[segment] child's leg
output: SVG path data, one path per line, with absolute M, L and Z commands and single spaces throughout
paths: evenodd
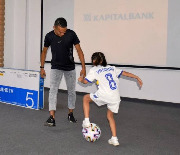
M 90 126 L 89 116 L 89 112 L 90 108 L 89 103 L 90 102 L 92 101 L 90 97 L 90 94 L 88 94 L 84 96 L 83 101 L 83 105 L 84 115 L 85 119 L 83 121 L 82 127 L 85 128 L 86 128 Z
M 83 99 L 83 106 L 84 114 L 85 118 L 89 118 L 89 113 L 90 107 L 89 106 L 89 102 L 93 102 L 92 101 L 90 97 L 90 94 L 88 94 L 84 96 Z
M 108 109 L 107 113 L 107 117 L 109 122 L 112 134 L 111 140 L 110 138 L 108 141 L 108 143 L 114 145 L 114 146 L 118 146 L 119 144 L 116 134 L 116 126 L 114 118 L 114 113 L 110 110 Z
M 111 130 L 113 138 L 114 137 L 116 137 L 116 126 L 114 118 L 114 113 L 110 110 L 108 108 L 107 113 L 107 119 L 108 119 Z

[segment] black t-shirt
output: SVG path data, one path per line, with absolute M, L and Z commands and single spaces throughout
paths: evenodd
M 51 46 L 52 58 L 51 63 L 51 67 L 52 69 L 56 69 L 68 71 L 76 69 L 75 68 L 75 66 L 73 54 L 73 45 L 79 44 L 80 42 L 75 32 L 69 29 L 67 29 L 66 33 L 61 37 L 56 35 L 54 32 L 55 31 L 52 31 L 46 34 L 44 42 L 44 47 L 48 47 Z

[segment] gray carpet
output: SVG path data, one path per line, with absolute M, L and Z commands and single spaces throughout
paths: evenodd
M 90 155 L 94 154 L 133 155 L 180 155 L 180 105 L 168 103 L 163 103 L 129 99 L 123 98 L 120 106 L 119 113 L 115 115 L 117 126 L 117 134 L 120 142 L 120 146 L 116 147 L 108 144 L 107 142 L 111 135 L 110 129 L 106 117 L 106 107 L 97 107 L 93 102 L 91 105 L 90 120 L 100 126 L 102 134 L 99 140 L 94 143 L 87 142 L 83 137 L 81 132 L 82 128 L 81 126 L 83 118 L 82 99 L 84 94 L 78 93 L 77 96 L 76 109 L 74 112 L 75 117 L 78 119 L 78 123 L 74 124 L 67 121 L 67 93 L 64 91 L 60 91 L 58 95 L 58 102 L 56 116 L 56 127 L 45 127 L 43 124 L 49 116 L 48 109 L 48 89 L 45 89 L 45 108 L 42 110 L 32 110 L 2 103 L 0 105 L 1 112 L 0 115 L 0 155 L 75 155 Z

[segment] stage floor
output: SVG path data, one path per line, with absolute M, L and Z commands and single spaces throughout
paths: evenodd
M 67 115 L 68 111 L 67 106 L 67 91 L 59 91 L 58 96 L 58 100 L 56 116 L 56 127 L 47 127 L 43 125 L 49 116 L 48 109 L 48 89 L 45 89 L 45 101 L 43 110 L 36 110 L 28 109 L 12 105 L 1 103 L 0 106 L 1 111 L 0 116 L 0 154 L 3 155 L 61 155 L 68 155 L 72 154 L 79 155 L 105 154 L 131 155 L 180 155 L 180 106 L 172 104 L 158 104 L 148 101 L 149 102 L 134 100 L 122 99 L 119 112 L 115 117 L 117 128 L 117 135 L 121 146 L 115 147 L 107 143 L 108 139 L 112 137 L 106 116 L 107 107 L 105 106 L 99 108 L 93 102 L 90 106 L 90 121 L 99 125 L 102 132 L 100 139 L 94 143 L 90 143 L 85 140 L 82 135 L 81 128 L 83 117 L 82 101 L 84 93 L 77 93 L 76 108 L 73 115 L 77 118 L 78 122 L 74 124 L 67 121 Z

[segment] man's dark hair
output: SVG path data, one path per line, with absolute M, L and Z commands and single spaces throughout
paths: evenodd
M 92 64 L 96 66 L 101 65 L 105 67 L 107 64 L 106 58 L 105 57 L 103 53 L 101 52 L 97 52 L 93 53 L 93 54 L 91 58 Z M 94 63 L 93 61 L 94 59 Z
M 59 26 L 63 28 L 67 27 L 67 23 L 66 19 L 65 19 L 61 17 L 59 18 L 57 18 L 54 24 L 54 26 Z

